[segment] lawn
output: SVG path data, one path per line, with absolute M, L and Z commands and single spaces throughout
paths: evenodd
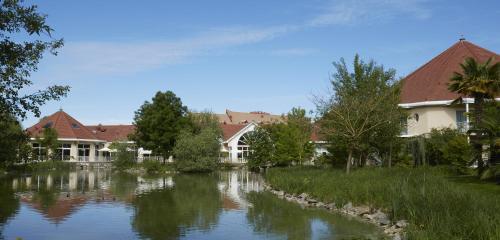
M 347 176 L 342 170 L 324 169 L 308 167 L 295 167 L 293 168 L 278 168 L 270 169 L 265 175 L 266 181 L 271 185 L 287 192 L 298 194 L 305 192 L 324 202 L 333 202 L 340 206 L 350 201 L 355 205 L 368 205 L 375 208 L 382 208 L 390 215 L 392 220 L 406 219 L 411 223 L 406 232 L 409 239 L 500 239 L 500 186 L 494 184 L 481 182 L 470 177 L 455 177 L 443 168 L 391 168 L 363 169 L 355 171 Z

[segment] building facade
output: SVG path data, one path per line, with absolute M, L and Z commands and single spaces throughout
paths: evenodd
M 401 102 L 399 106 L 408 110 L 409 118 L 403 123 L 407 128 L 400 134 L 404 137 L 410 137 L 429 133 L 432 129 L 451 128 L 458 129 L 464 132 L 468 130 L 469 122 L 470 121 L 467 113 L 471 110 L 473 99 L 466 96 L 462 96 L 448 90 L 448 85 L 454 72 L 462 73 L 460 65 L 464 62 L 466 58 L 471 57 L 482 63 L 491 58 L 496 62 L 500 61 L 500 56 L 496 53 L 480 47 L 465 40 L 461 40 L 425 64 L 403 79 L 403 83 L 401 93 Z M 454 100 L 462 98 L 462 103 L 458 104 L 453 104 Z
M 78 162 L 103 162 L 111 160 L 112 151 L 109 147 L 113 141 L 133 143 L 127 139 L 127 136 L 135 131 L 134 125 L 108 125 L 86 126 L 81 123 L 63 111 L 61 110 L 51 115 L 43 118 L 36 124 L 26 130 L 30 137 L 30 140 L 33 151 L 31 157 L 33 161 L 42 161 L 47 160 L 48 150 L 39 142 L 43 135 L 44 129 L 49 128 L 55 129 L 58 134 L 58 140 L 59 146 L 55 153 L 50 153 L 50 155 L 63 161 Z

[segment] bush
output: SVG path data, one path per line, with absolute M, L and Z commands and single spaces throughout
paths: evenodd
M 211 128 L 204 128 L 197 134 L 185 131 L 186 132 L 181 133 L 175 145 L 174 149 L 175 165 L 176 169 L 182 172 L 209 172 L 215 170 L 218 165 L 219 153 L 220 151 L 219 134 Z
M 167 171 L 171 170 L 171 166 L 167 164 L 162 164 L 161 162 L 152 160 L 145 160 L 147 161 L 143 161 L 140 165 L 147 173 L 164 173 Z
M 114 143 L 109 147 L 117 150 L 116 157 L 113 162 L 113 165 L 116 169 L 123 170 L 133 167 L 135 163 L 135 152 L 133 151 L 129 151 L 129 144 L 123 143 Z
M 467 173 L 468 167 L 473 156 L 473 150 L 467 141 L 466 137 L 462 135 L 455 136 L 443 146 L 440 149 L 442 156 L 443 160 L 457 170 L 457 172 L 462 174 Z

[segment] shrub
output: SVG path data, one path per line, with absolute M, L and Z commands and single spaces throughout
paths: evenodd
M 445 144 L 440 148 L 440 152 L 442 153 L 442 157 L 445 162 L 448 163 L 460 173 L 462 174 L 466 173 L 471 160 L 473 156 L 473 151 L 471 147 L 467 141 L 466 137 L 462 135 L 457 135 L 452 138 Z
M 216 131 L 210 128 L 204 128 L 197 134 L 185 131 L 181 133 L 174 148 L 175 163 L 176 169 L 182 172 L 209 172 L 214 170 L 217 168 L 220 149 L 219 136 Z
M 128 144 L 124 143 L 113 143 L 110 147 L 117 150 L 116 157 L 113 162 L 113 166 L 118 169 L 121 170 L 127 169 L 132 167 L 135 163 L 135 153 L 134 151 L 130 151 L 129 146 Z

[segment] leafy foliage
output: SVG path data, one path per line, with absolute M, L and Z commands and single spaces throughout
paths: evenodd
M 370 152 L 391 151 L 390 145 L 399 135 L 401 128 L 400 120 L 406 116 L 398 106 L 399 100 L 399 83 L 395 78 L 395 69 L 385 70 L 382 65 L 378 65 L 373 61 L 366 63 L 356 55 L 354 59 L 353 67 L 354 71 L 350 72 L 343 58 L 333 64 L 336 70 L 331 79 L 332 93 L 324 99 L 318 98 L 316 103 L 320 116 L 321 132 L 329 141 L 338 145 L 336 150 L 347 154 L 346 169 L 348 173 L 354 159 L 358 159 L 357 165 L 361 166 L 366 163 L 361 159 L 367 159 Z
M 28 143 L 28 138 L 24 132 L 19 122 L 15 118 L 11 117 L 10 119 L 0 119 L 0 166 L 4 166 L 9 165 L 15 162 L 21 158 L 27 158 L 26 154 L 21 154 L 29 152 L 26 148 L 29 148 Z
M 42 138 L 37 138 L 36 142 L 37 141 L 48 150 L 46 152 L 47 156 L 47 159 L 54 159 L 53 155 L 54 156 L 59 145 L 58 138 L 58 134 L 56 130 L 52 128 L 48 127 L 50 128 L 44 128 L 43 132 L 42 133 Z
M 191 129 L 187 128 L 186 130 L 182 131 L 177 140 L 173 151 L 175 158 L 175 165 L 178 170 L 184 172 L 209 172 L 215 170 L 217 167 L 219 162 L 220 148 L 220 141 L 222 132 L 219 126 L 218 119 L 213 113 L 207 112 L 201 112 L 203 113 L 190 114 L 191 125 Z
M 176 96 L 173 92 L 168 91 L 166 92 L 157 92 L 151 102 L 146 101 L 135 113 L 134 124 L 136 127 L 136 132 L 132 137 L 138 145 L 146 149 L 153 150 L 154 153 L 162 155 L 165 159 L 170 156 L 177 139 L 182 129 L 184 129 L 189 126 L 190 122 L 187 116 L 187 107 L 182 104 L 181 99 Z
M 131 151 L 131 147 L 130 144 L 119 142 L 113 142 L 110 146 L 111 149 L 115 149 L 117 150 L 115 160 L 114 158 L 113 165 L 114 167 L 120 170 L 124 170 L 132 167 L 135 163 L 135 158 L 136 156 L 134 151 Z
M 52 39 L 51 34 L 53 30 L 50 26 L 46 24 L 46 15 L 39 13 L 36 5 L 26 6 L 21 5 L 22 1 L 18 0 L 5 0 L 0 3 L 0 112 L 0 118 L 8 118 L 8 116 L 13 116 L 25 119 L 27 112 L 33 112 L 37 118 L 40 114 L 39 107 L 49 100 L 57 100 L 68 93 L 70 87 L 56 85 L 25 95 L 20 95 L 26 87 L 33 85 L 33 82 L 29 78 L 32 72 L 37 71 L 37 66 L 43 55 L 47 51 L 54 55 L 57 55 L 57 49 L 63 46 L 63 39 Z M 13 40 L 14 36 L 22 35 L 27 40 L 22 42 Z M 42 35 L 48 36 L 49 40 L 43 40 Z
M 491 58 L 483 63 L 479 63 L 473 58 L 469 57 L 460 65 L 463 73 L 455 72 L 448 87 L 449 90 L 464 96 L 469 96 L 474 98 L 472 113 L 472 131 L 476 133 L 472 139 L 474 147 L 474 157 L 478 164 L 478 175 L 482 173 L 484 164 L 482 158 L 483 134 L 485 131 L 483 127 L 484 108 L 485 102 L 490 101 L 500 94 L 500 62 L 493 63 Z
M 271 164 L 273 160 L 275 149 L 274 144 L 269 133 L 265 128 L 261 127 L 257 127 L 255 130 L 248 133 L 247 138 L 248 143 L 251 149 L 247 158 L 247 165 L 250 170 L 256 170 L 267 166 Z

